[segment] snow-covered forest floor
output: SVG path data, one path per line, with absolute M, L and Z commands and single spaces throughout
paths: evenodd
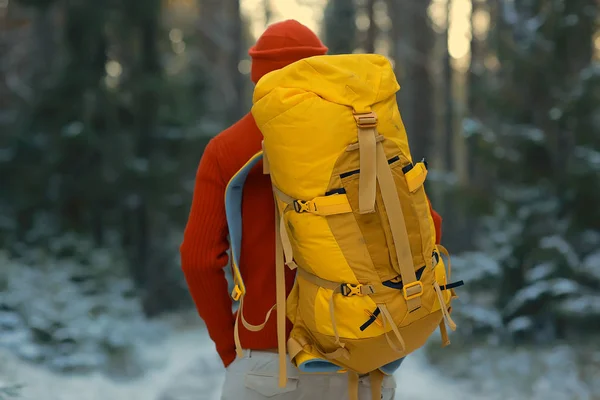
M 148 369 L 147 373 L 139 378 L 122 382 L 107 377 L 99 373 L 86 375 L 58 374 L 41 367 L 26 363 L 5 350 L 0 350 L 0 387 L 7 387 L 17 384 L 23 384 L 18 399 L 37 400 L 98 400 L 102 399 L 119 400 L 218 400 L 224 376 L 224 370 L 203 327 L 198 324 L 182 324 L 176 323 L 172 332 L 165 340 L 139 348 L 141 358 Z M 420 400 L 431 399 L 444 392 L 447 399 L 468 399 L 462 383 L 447 380 L 424 361 L 424 354 L 418 354 L 405 362 L 401 371 L 397 374 L 398 382 L 398 398 Z M 190 313 L 187 318 L 198 319 Z
M 438 398 L 442 394 L 448 400 L 490 399 L 559 400 L 587 400 L 600 399 L 600 383 L 592 378 L 600 375 L 600 349 L 591 347 L 586 351 L 576 351 L 567 345 L 535 350 L 502 348 L 476 345 L 469 349 L 458 347 L 437 351 L 434 343 L 427 351 L 420 351 L 409 358 L 397 374 L 397 399 L 426 400 Z M 171 333 L 163 340 L 138 346 L 139 356 L 147 372 L 138 378 L 119 381 L 98 373 L 83 375 L 54 373 L 45 368 L 22 361 L 6 350 L 0 350 L 0 400 L 11 399 L 1 390 L 22 383 L 18 399 L 41 400 L 218 400 L 224 376 L 224 370 L 203 327 L 197 321 L 197 317 L 192 313 L 167 318 L 165 322 L 172 326 Z M 426 358 L 426 354 L 435 362 L 435 367 Z

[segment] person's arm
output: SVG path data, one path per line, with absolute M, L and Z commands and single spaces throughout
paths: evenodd
M 209 334 L 225 366 L 229 365 L 235 358 L 234 329 L 234 319 L 232 311 L 232 301 L 228 292 L 228 285 L 224 272 L 228 259 L 227 252 L 229 245 L 227 238 L 228 234 L 224 202 L 226 183 L 219 165 L 219 147 L 212 140 L 207 146 L 198 167 L 191 210 L 180 249 L 182 267 L 190 292 L 200 316 L 204 320 Z
M 428 197 L 428 199 L 431 216 L 432 216 L 435 227 L 436 233 L 436 244 L 440 244 L 441 243 L 442 231 L 442 218 L 432 207 L 431 202 Z

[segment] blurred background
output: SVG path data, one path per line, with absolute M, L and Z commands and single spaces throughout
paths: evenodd
M 218 398 L 224 372 L 190 299 L 179 264 L 179 248 L 192 197 L 195 171 L 208 140 L 250 110 L 252 93 L 248 49 L 268 24 L 293 17 L 318 33 L 332 53 L 381 53 L 392 61 L 400 83 L 399 104 L 409 135 L 413 157 L 427 157 L 431 169 L 427 188 L 435 209 L 443 215 L 443 242 L 452 253 L 453 278 L 467 281 L 453 310 L 459 329 L 451 335 L 452 345 L 442 350 L 436 333 L 425 348 L 412 355 L 397 374 L 399 399 L 433 399 L 442 392 L 450 399 L 600 399 L 600 215 L 600 14 L 597 0 L 15 0 L 0 0 L 0 399 L 100 399 L 183 400 Z

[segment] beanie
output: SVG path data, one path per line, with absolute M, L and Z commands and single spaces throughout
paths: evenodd
M 256 84 L 265 74 L 283 67 L 301 59 L 313 56 L 326 54 L 328 49 L 312 31 L 307 27 L 295 20 L 286 20 L 270 25 L 259 38 L 254 46 L 250 48 L 248 54 L 252 57 L 251 76 L 252 81 Z

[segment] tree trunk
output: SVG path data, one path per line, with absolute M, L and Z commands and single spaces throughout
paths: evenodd
M 405 126 L 408 132 L 412 132 L 414 103 L 412 101 L 413 96 L 411 92 L 414 82 L 412 82 L 412 71 L 410 67 L 409 59 L 411 55 L 409 51 L 410 47 L 410 41 L 412 37 L 412 30 L 410 24 L 411 17 L 407 15 L 406 10 L 407 5 L 401 1 L 397 0 L 387 0 L 388 12 L 392 21 L 391 34 L 389 39 L 392 44 L 391 52 L 391 56 L 394 61 L 394 68 L 396 76 L 402 89 L 398 93 L 398 103 L 401 115 Z
M 325 43 L 329 49 L 329 54 L 344 54 L 353 53 L 356 47 L 356 8 L 354 0 L 329 0 L 325 9 L 324 15 L 325 27 L 325 36 L 324 34 Z
M 448 172 L 453 171 L 454 167 L 454 156 L 453 152 L 454 134 L 453 126 L 454 122 L 453 82 L 453 70 L 452 68 L 448 44 L 450 19 L 450 13 L 452 2 L 452 0 L 447 0 L 446 13 L 446 29 L 444 35 L 445 42 L 444 63 L 444 106 L 444 124 L 445 140 L 443 144 L 445 151 L 445 167 Z
M 231 120 L 234 121 L 242 117 L 246 111 L 246 105 L 244 101 L 245 78 L 239 71 L 239 63 L 241 59 L 244 48 L 244 40 L 242 32 L 242 24 L 240 6 L 240 0 L 231 0 L 231 21 L 233 22 L 230 26 L 232 30 L 231 35 L 233 43 L 234 44 L 230 56 L 230 62 L 231 76 L 234 82 L 235 94 L 236 100 L 232 108 Z
M 408 101 L 414 104 L 413 111 L 412 126 L 409 127 L 409 133 L 413 158 L 418 160 L 432 153 L 432 139 L 434 118 L 432 93 L 433 89 L 432 80 L 430 74 L 430 53 L 434 43 L 434 38 L 428 14 L 430 0 L 422 0 L 417 2 L 411 2 L 413 11 L 410 25 L 412 29 L 411 42 L 411 53 L 416 55 L 409 58 L 408 66 L 409 70 L 408 78 L 414 82 Z
M 265 28 L 270 25 L 271 20 L 272 16 L 272 9 L 271 5 L 270 0 L 263 0 L 263 5 L 265 21 Z
M 158 96 L 158 87 L 160 76 L 160 64 L 158 46 L 158 31 L 160 4 L 159 0 L 144 0 L 146 8 L 145 13 L 140 21 L 140 59 L 138 71 L 140 75 L 140 84 L 137 102 L 139 104 L 137 120 L 137 159 L 147 166 L 139 174 L 136 197 L 137 201 L 134 214 L 136 236 L 135 247 L 136 261 L 135 268 L 138 282 L 144 287 L 144 300 L 151 299 L 161 286 L 164 273 L 163 267 L 151 262 L 152 257 L 150 253 L 152 250 L 150 245 L 152 231 L 150 215 L 150 211 L 152 200 L 151 183 L 149 179 L 149 172 L 152 168 L 151 161 L 151 156 L 158 123 L 157 118 L 159 101 Z M 149 310 L 147 301 L 144 301 L 146 313 L 150 314 L 156 311 L 153 307 Z
M 367 6 L 366 4 L 367 13 L 369 20 L 369 25 L 366 36 L 365 47 L 365 53 L 375 53 L 375 45 L 377 37 L 378 29 L 375 19 L 375 15 L 374 11 L 376 0 L 367 0 Z

